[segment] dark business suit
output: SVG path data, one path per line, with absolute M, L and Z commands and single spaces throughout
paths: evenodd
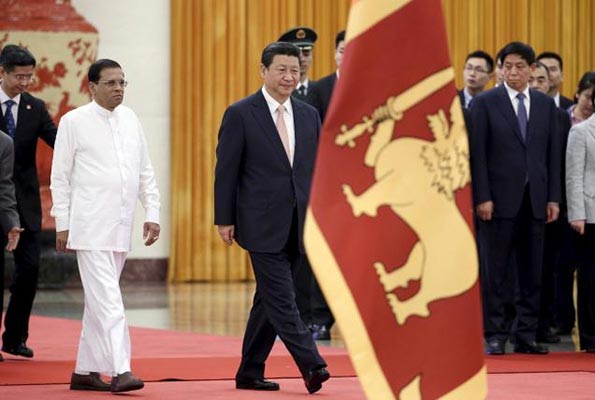
M 4 243 L 6 239 L 6 235 L 11 228 L 20 226 L 19 217 L 16 208 L 16 202 L 14 188 L 12 181 L 13 168 L 14 162 L 14 152 L 12 139 L 7 135 L 0 131 L 0 220 L 2 228 L 1 233 L 2 239 L 0 243 Z M 4 254 L 2 254 L 2 262 L 0 265 L 0 310 L 3 310 L 4 274 L 4 261 L 3 263 Z
M 461 105 L 462 108 L 465 109 L 467 108 L 466 105 L 464 91 L 464 89 L 458 91 L 458 94 Z
M 322 325 L 328 330 L 330 330 L 335 321 L 334 317 L 321 290 L 308 262 L 306 261 L 303 267 L 296 270 L 296 275 L 294 276 L 296 291 L 296 302 L 303 320 L 309 326 L 316 325 L 319 329 Z M 311 84 L 310 84 L 307 98 L 307 102 L 316 108 L 322 122 L 324 121 L 337 78 L 336 73 L 333 73 Z M 317 333 L 316 328 L 312 327 L 315 333 Z
M 16 207 L 15 189 L 12 180 L 14 161 L 14 151 L 12 139 L 0 130 L 0 223 L 3 235 L 5 235 L 14 227 L 20 227 L 19 216 Z M 3 296 L 0 296 L 0 310 L 2 310 L 2 304 Z M 0 287 L 3 288 L 3 279 L 0 279 Z M 0 276 L 4 276 L 2 270 Z
M 566 204 L 565 177 L 565 165 L 568 136 L 571 126 L 571 122 L 568 112 L 559 107 L 556 111 L 558 118 L 558 125 L 560 141 L 560 154 L 561 162 L 560 185 L 561 191 L 560 214 L 557 220 L 545 226 L 544 254 L 542 278 L 542 293 L 538 335 L 545 337 L 550 329 L 556 327 L 555 319 L 556 311 L 555 305 L 558 288 L 556 288 L 557 278 L 562 276 L 571 278 L 559 283 L 561 284 L 570 283 L 568 295 L 572 310 L 572 321 L 574 321 L 574 309 L 572 305 L 572 287 L 575 264 L 577 260 L 573 248 L 573 232 L 568 223 Z
M 215 225 L 235 225 L 235 238 L 242 247 L 249 251 L 257 283 L 257 287 L 244 338 L 241 364 L 236 376 L 238 380 L 260 379 L 264 377 L 265 362 L 278 334 L 286 346 L 303 374 L 326 364 L 320 356 L 309 331 L 301 319 L 296 305 L 291 271 L 301 263 L 305 253 L 302 239 L 303 229 L 316 153 L 320 124 L 316 111 L 308 105 L 292 98 L 296 142 L 294 160 L 291 167 L 262 91 L 258 92 L 228 107 L 224 115 L 220 129 L 215 172 Z
M 516 344 L 531 343 L 535 341 L 540 301 L 540 291 L 544 227 L 547 202 L 560 202 L 560 156 L 558 118 L 553 100 L 544 94 L 531 90 L 526 140 L 522 138 L 516 113 L 504 85 L 476 96 L 471 110 L 473 129 L 471 137 L 471 159 L 474 201 L 476 205 L 493 200 L 494 206 L 492 220 L 480 222 L 479 237 L 480 245 L 486 256 L 481 270 L 484 305 L 484 334 L 488 342 L 495 339 L 505 342 L 512 330 Z M 516 316 L 513 325 L 508 308 L 513 303 Z M 512 253 L 517 261 L 510 262 Z
M 315 334 L 321 333 L 315 330 L 323 326 L 329 331 L 335 322 L 335 319 L 320 288 L 308 262 L 303 268 L 298 269 L 297 274 L 294 278 L 296 282 L 296 302 L 305 323 L 312 327 Z M 317 110 L 323 123 L 329 106 L 337 78 L 337 73 L 335 72 L 311 84 L 309 88 L 307 101 Z
M 317 110 L 320 116 L 322 122 L 324 122 L 325 118 L 331 99 L 337 78 L 336 72 L 329 75 L 315 82 L 315 84 L 311 85 L 310 92 L 310 102 Z
M 570 99 L 564 96 L 560 95 L 559 102 L 559 108 L 566 111 L 567 110 L 574 104 L 573 100 Z
M 312 86 L 316 81 L 310 80 L 308 80 L 308 86 L 304 87 L 305 94 L 304 92 L 303 96 L 298 89 L 294 90 L 292 94 L 292 97 L 305 102 L 310 103 L 310 93 Z
M 14 252 L 15 268 L 12 284 L 10 288 L 11 295 L 5 318 L 5 331 L 3 335 L 3 347 L 12 347 L 28 339 L 28 325 L 37 285 L 40 255 L 40 247 L 39 234 L 41 227 L 41 205 L 36 163 L 36 154 L 38 139 L 42 140 L 53 148 L 56 135 L 56 128 L 42 100 L 27 93 L 22 93 L 19 104 L 14 143 L 14 168 L 13 175 L 18 211 L 24 232 L 21 233 L 19 244 Z M 6 132 L 6 123 L 3 114 L 0 120 L 0 129 Z

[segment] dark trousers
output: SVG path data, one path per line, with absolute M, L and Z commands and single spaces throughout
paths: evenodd
M 299 267 L 294 270 L 294 279 L 296 298 L 296 303 L 302 319 L 307 326 L 313 324 L 319 326 L 323 325 L 330 329 L 335 321 L 334 317 L 320 288 L 307 257 L 303 257 L 303 261 Z
M 543 334 L 553 327 L 561 328 L 565 331 L 569 331 L 574 323 L 573 289 L 574 271 L 579 262 L 578 255 L 575 250 L 574 233 L 570 227 L 566 217 L 561 215 L 559 219 L 545 226 L 544 255 L 542 277 L 541 304 L 538 333 Z
M 29 331 L 29 321 L 37 287 L 40 258 L 40 243 L 39 232 L 34 232 L 26 230 L 21 233 L 19 243 L 17 247 L 13 252 L 15 265 L 14 272 L 10 289 L 11 294 L 4 321 L 5 325 L 5 330 L 2 337 L 3 346 L 8 347 L 12 347 L 28 339 Z M 2 272 L 4 269 L 4 259 L 2 259 Z
M 510 219 L 494 218 L 490 221 L 482 221 L 479 231 L 479 235 L 484 259 L 481 266 L 482 294 L 484 305 L 484 334 L 487 341 L 495 339 L 505 341 L 512 335 L 516 343 L 527 343 L 535 341 L 540 303 L 541 274 L 543 253 L 544 220 L 533 218 L 528 187 L 527 185 L 521 209 L 516 217 Z
M 580 347 L 582 349 L 595 349 L 595 224 L 586 224 L 584 237 L 575 233 L 575 240 L 577 251 L 582 255 L 582 262 L 578 265 L 577 282 L 577 311 Z
M 567 219 L 564 219 L 564 229 L 561 239 L 563 243 L 559 261 L 556 265 L 554 271 L 555 298 L 554 299 L 554 318 L 555 326 L 562 332 L 569 333 L 575 324 L 575 311 L 573 294 L 574 286 L 574 278 L 576 270 L 583 262 L 583 252 L 579 251 L 580 243 L 576 243 L 576 234 L 569 225 Z
M 284 249 L 279 253 L 264 253 L 250 252 L 256 283 L 256 290 L 244 337 L 242 351 L 242 360 L 236 375 L 237 380 L 263 379 L 265 372 L 265 362 L 274 344 L 277 334 L 292 356 L 302 374 L 314 369 L 327 365 L 320 355 L 310 332 L 302 320 L 296 305 L 294 287 L 292 276 L 294 269 L 300 267 L 304 261 L 305 255 L 299 253 L 297 235 L 297 216 L 294 216 L 290 237 Z

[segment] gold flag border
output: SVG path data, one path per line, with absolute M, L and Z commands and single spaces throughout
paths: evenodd
M 348 18 L 345 44 L 362 34 L 383 19 L 387 17 L 413 1 L 414 0 L 355 0 L 351 6 Z
M 378 399 L 395 400 L 396 398 L 377 358 L 376 353 L 352 293 L 310 207 L 308 207 L 304 231 L 304 242 L 312 269 L 336 319 L 337 324 L 342 333 L 357 375 L 368 399 Z M 475 375 L 440 398 L 444 400 L 452 400 L 466 398 L 486 398 L 487 394 L 486 374 L 487 374 L 485 363 Z

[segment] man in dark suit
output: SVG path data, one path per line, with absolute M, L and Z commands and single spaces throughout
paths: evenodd
M 308 101 L 310 86 L 315 82 L 309 79 L 309 73 L 313 60 L 313 51 L 314 45 L 317 39 L 317 33 L 309 27 L 301 26 L 289 30 L 281 35 L 278 40 L 280 42 L 287 42 L 296 45 L 300 50 L 300 55 L 299 59 L 300 63 L 300 76 L 298 84 L 292 95 L 298 99 L 304 101 Z
M 560 86 L 563 80 L 563 61 L 560 55 L 554 52 L 547 51 L 537 55 L 537 60 L 544 64 L 548 69 L 550 76 L 550 89 L 548 93 L 554 100 L 557 106 L 564 110 L 566 110 L 575 103 L 570 99 L 560 94 Z
M 465 87 L 459 91 L 459 97 L 463 108 L 469 108 L 472 99 L 476 96 L 484 91 L 486 86 L 493 76 L 494 66 L 493 58 L 487 53 L 481 50 L 477 50 L 467 55 L 463 72 Z
M 479 239 L 484 256 L 481 273 L 484 307 L 484 332 L 488 354 L 500 355 L 505 353 L 505 342 L 512 333 L 515 353 L 546 354 L 549 349 L 535 342 L 540 302 L 540 290 L 544 233 L 544 222 L 554 221 L 558 218 L 560 197 L 560 145 L 556 107 L 551 97 L 530 89 L 528 84 L 535 57 L 533 49 L 524 43 L 512 42 L 503 48 L 500 56 L 503 66 L 504 84 L 477 97 L 471 109 L 473 129 L 471 140 L 471 162 L 476 210 L 480 220 Z M 516 313 L 513 321 L 509 311 L 512 306 Z
M 29 320 L 36 291 L 40 257 L 41 204 L 36 164 L 36 153 L 38 138 L 44 140 L 49 146 L 53 147 L 56 135 L 56 128 L 46 109 L 44 102 L 26 92 L 34 76 L 36 61 L 32 54 L 27 50 L 14 45 L 6 45 L 0 54 L 0 101 L 2 109 L 2 116 L 0 120 L 0 128 L 13 138 L 15 154 L 13 180 L 16 191 L 17 207 L 24 232 L 21 234 L 20 243 L 14 252 L 15 269 L 12 284 L 10 288 L 11 295 L 5 318 L 5 329 L 2 339 L 2 351 L 29 358 L 33 356 L 33 351 L 26 346 L 29 330 Z
M 336 35 L 335 42 L 335 52 L 334 56 L 337 68 L 335 72 L 324 77 L 314 83 L 311 90 L 310 97 L 310 103 L 318 110 L 322 123 L 324 121 L 334 88 L 336 82 L 339 77 L 340 72 L 340 67 L 345 47 L 345 31 L 343 30 Z
M 568 223 L 565 194 L 565 170 L 566 146 L 571 123 L 568 112 L 558 107 L 557 112 L 560 143 L 561 174 L 561 193 L 560 212 L 557 220 L 545 226 L 544 249 L 544 257 L 542 273 L 541 304 L 537 335 L 537 341 L 547 343 L 557 343 L 561 340 L 556 333 L 554 320 L 555 310 L 555 283 L 554 278 L 557 271 L 569 269 L 569 264 L 573 265 L 572 246 L 573 233 Z M 549 71 L 546 65 L 538 61 L 534 65 L 529 84 L 533 89 L 548 95 L 551 81 Z
M 279 384 L 264 379 L 265 363 L 277 335 L 283 341 L 299 368 L 308 391 L 312 393 L 318 391 L 330 376 L 308 329 L 301 319 L 295 301 L 292 270 L 302 264 L 305 253 L 302 240 L 304 224 L 320 129 L 320 121 L 316 110 L 304 103 L 291 97 L 299 79 L 299 49 L 291 43 L 275 42 L 264 48 L 261 59 L 261 69 L 264 85 L 258 92 L 228 107 L 223 117 L 219 133 L 215 174 L 215 223 L 222 238 L 229 246 L 235 240 L 249 252 L 257 285 L 252 309 L 248 321 L 244 338 L 241 363 L 236 375 L 236 389 L 279 390 Z
M 330 340 L 330 331 L 335 320 L 308 262 L 306 262 L 303 268 L 299 268 L 294 276 L 296 293 L 296 302 L 303 320 L 311 331 L 315 340 Z M 343 30 L 336 35 L 335 42 L 335 61 L 338 69 L 330 75 L 326 76 L 312 84 L 308 97 L 308 102 L 317 109 L 323 123 L 330 103 L 335 84 L 339 76 L 339 72 L 345 46 L 345 31 Z

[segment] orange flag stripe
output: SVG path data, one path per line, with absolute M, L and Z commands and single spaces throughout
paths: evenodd
M 351 354 L 357 354 L 352 360 L 356 371 L 366 394 L 369 399 L 383 399 L 390 400 L 395 398 L 389 384 L 379 363 L 373 346 L 358 308 L 347 283 L 335 258 L 313 214 L 309 208 L 304 230 L 304 239 L 313 268 L 325 297 L 329 299 L 341 299 L 332 303 L 332 309 L 341 332 L 350 332 L 344 339 Z M 317 270 L 316 265 L 324 265 L 324 270 L 322 274 Z
M 397 11 L 404 6 L 413 0 L 357 0 L 352 3 L 348 19 L 346 34 L 345 44 L 357 36 L 363 33 L 383 19 Z

